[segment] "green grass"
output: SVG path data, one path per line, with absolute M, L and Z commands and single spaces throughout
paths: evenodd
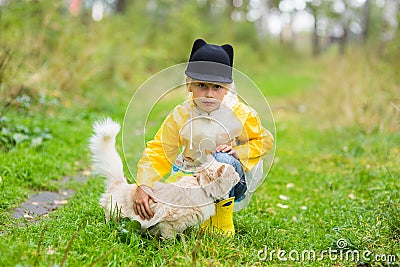
M 121 237 L 120 223 L 107 223 L 97 201 L 104 189 L 102 178 L 92 177 L 84 184 L 70 183 L 68 187 L 77 191 L 68 204 L 36 223 L 12 218 L 12 209 L 18 206 L 31 193 L 41 190 L 58 190 L 62 187 L 58 182 L 68 175 L 75 175 L 90 168 L 89 156 L 87 145 L 91 132 L 91 125 L 97 118 L 109 115 L 122 123 L 123 110 L 127 104 L 125 96 L 121 95 L 95 103 L 90 102 L 88 107 L 74 105 L 67 107 L 60 105 L 47 112 L 11 110 L 7 116 L 13 124 L 23 125 L 31 129 L 35 127 L 48 128 L 53 138 L 46 140 L 38 147 L 31 147 L 29 142 L 19 144 L 8 152 L 1 152 L 0 163 L 1 188 L 0 211 L 0 257 L 2 266 L 27 265 L 47 266 L 64 264 L 70 266 L 108 265 L 199 266 L 265 265 L 292 264 L 302 266 L 319 266 L 324 265 L 355 266 L 361 262 L 327 258 L 314 260 L 282 262 L 272 251 L 295 251 L 314 250 L 319 256 L 322 251 L 337 250 L 336 259 L 340 254 L 336 242 L 341 239 L 346 239 L 349 249 L 362 252 L 367 250 L 376 255 L 395 255 L 398 261 L 400 254 L 399 187 L 400 165 L 400 133 L 381 133 L 369 134 L 357 127 L 322 130 L 311 120 L 308 113 L 300 113 L 295 109 L 289 108 L 275 114 L 277 126 L 277 146 L 275 163 L 265 182 L 257 191 L 249 207 L 233 216 L 237 232 L 233 239 L 203 234 L 195 229 L 190 229 L 173 240 L 163 241 L 135 233 Z M 160 112 L 164 104 L 160 104 L 151 117 L 154 123 L 161 120 Z M 275 98 L 280 107 L 292 105 L 286 98 Z M 378 266 L 383 263 L 372 260 L 369 264 Z M 296 79 L 288 82 L 286 76 L 282 83 L 296 83 Z M 122 151 L 120 142 L 117 147 Z M 122 104 L 113 106 L 113 102 Z
M 300 60 L 291 62 L 282 65 L 266 67 L 260 67 L 256 70 L 248 74 L 260 88 L 260 89 L 267 98 L 280 98 L 288 96 L 296 96 L 304 92 L 304 90 L 311 90 L 316 88 L 318 75 L 323 72 L 323 66 L 310 60 Z
M 247 209 L 235 214 L 234 220 L 237 233 L 232 239 L 215 236 L 205 235 L 195 229 L 190 229 L 173 241 L 162 241 L 145 235 L 133 234 L 122 239 L 118 223 L 106 223 L 102 209 L 98 206 L 98 200 L 104 189 L 102 178 L 92 177 L 84 185 L 70 184 L 77 192 L 68 204 L 38 222 L 33 223 L 11 218 L 11 210 L 32 192 L 39 190 L 58 190 L 58 181 L 67 175 L 73 175 L 89 167 L 89 155 L 86 147 L 91 131 L 91 123 L 100 115 L 77 108 L 69 109 L 60 106 L 52 120 L 45 114 L 36 113 L 31 115 L 8 114 L 13 122 L 31 127 L 40 126 L 49 128 L 53 137 L 38 148 L 22 143 L 1 157 L 1 226 L 0 257 L 4 266 L 10 266 L 18 264 L 48 266 L 65 262 L 68 266 L 95 265 L 193 265 L 274 265 L 282 263 L 276 256 L 261 262 L 258 256 L 259 251 L 270 253 L 274 250 L 296 251 L 314 250 L 318 253 L 324 250 L 337 249 L 336 242 L 343 237 L 348 242 L 350 249 L 362 251 L 368 250 L 374 253 L 400 256 L 399 186 L 400 166 L 399 152 L 400 134 L 381 133 L 373 135 L 364 133 L 358 128 L 320 130 L 312 124 L 302 122 L 307 120 L 304 113 L 290 112 L 276 115 L 277 127 L 277 148 L 275 162 L 272 170 Z M 357 262 L 332 261 L 326 258 L 322 260 L 290 263 L 307 266 L 334 265 L 356 265 Z
M 202 27 L 201 13 L 188 4 L 183 5 L 185 12 L 171 18 L 152 21 L 132 8 L 130 16 L 117 16 L 98 23 L 62 15 L 61 7 L 48 1 L 38 1 L 32 10 L 26 8 L 29 3 L 21 2 L 11 6 L 9 12 L 4 12 L 0 21 L 4 34 L 1 45 L 12 49 L 11 64 L 0 73 L 0 112 L 9 120 L 0 122 L 11 134 L 2 131 L 0 157 L 0 266 L 150 266 L 260 266 L 292 265 L 299 266 L 357 266 L 363 262 L 342 260 L 338 257 L 348 249 L 395 256 L 398 262 L 392 264 L 371 260 L 361 266 L 398 266 L 400 257 L 400 199 L 399 195 L 400 159 L 400 134 L 396 123 L 372 131 L 370 125 L 378 124 L 391 106 L 386 101 L 398 104 L 397 81 L 390 72 L 391 67 L 380 60 L 378 64 L 364 61 L 363 54 L 346 55 L 339 60 L 331 56 L 313 60 L 267 44 L 255 52 L 254 41 L 244 42 L 234 38 L 248 39 L 252 33 L 245 26 L 213 32 L 213 27 Z M 86 183 L 70 182 L 66 185 L 61 183 L 65 176 L 77 176 L 90 170 L 90 155 L 87 147 L 94 121 L 108 115 L 122 124 L 126 108 L 137 87 L 155 72 L 186 59 L 187 54 L 182 54 L 196 37 L 200 35 L 219 44 L 233 39 L 236 44 L 236 68 L 251 78 L 267 97 L 276 120 L 276 157 L 271 171 L 247 209 L 233 214 L 237 233 L 233 238 L 209 235 L 191 228 L 175 239 L 167 241 L 135 233 L 124 235 L 118 222 L 106 222 L 98 200 L 104 189 L 103 179 L 90 175 Z M 66 205 L 37 221 L 12 218 L 13 210 L 32 194 L 44 190 L 56 191 L 67 188 L 77 191 Z M 282 261 L 276 256 L 279 250 L 287 252 L 313 250 L 319 255 L 325 250 L 337 250 L 336 260 L 328 257 L 312 261 Z M 150 139 L 174 102 L 166 97 L 151 111 L 146 139 Z M 357 121 L 348 118 L 341 124 L 343 114 L 337 93 L 346 94 L 355 84 L 361 85 L 349 97 L 355 100 L 345 102 L 357 111 Z M 21 128 L 28 129 L 27 140 L 16 144 L 10 138 Z M 32 139 L 46 132 L 52 136 L 33 146 Z M 340 251 L 337 241 L 345 239 L 349 245 Z M 21 95 L 31 96 L 31 101 L 15 101 Z M 390 121 L 395 123 L 398 117 L 391 109 Z M 121 135 L 117 139 L 117 148 L 122 154 Z M 364 109 L 364 99 L 375 101 Z M 140 2 L 135 2 L 138 8 L 145 8 Z M 365 73 L 369 74 L 370 80 L 363 79 Z M 386 67 L 377 71 L 373 66 Z M 9 102 L 8 109 L 2 109 Z M 175 27 L 184 24 L 188 27 Z
M 64 176 L 73 175 L 88 169 L 90 164 L 87 143 L 91 133 L 91 125 L 98 117 L 110 115 L 121 122 L 125 100 L 115 97 L 110 100 L 105 99 L 95 105 L 90 103 L 88 108 L 77 106 L 65 107 L 60 105 L 47 112 L 11 110 L 7 115 L 12 123 L 32 127 L 48 128 L 53 137 L 38 147 L 32 147 L 28 142 L 19 144 L 0 158 L 1 193 L 0 256 L 2 265 L 11 266 L 19 264 L 44 266 L 65 264 L 69 266 L 94 265 L 165 265 L 169 266 L 182 265 L 216 265 L 220 266 L 245 265 L 275 265 L 285 263 L 308 266 L 335 265 L 356 265 L 361 262 L 334 260 L 327 257 L 321 260 L 283 262 L 271 251 L 314 250 L 318 254 L 325 250 L 337 250 L 337 240 L 346 239 L 350 250 L 371 251 L 373 255 L 384 254 L 400 257 L 399 238 L 400 230 L 399 211 L 400 133 L 384 133 L 368 134 L 356 127 L 322 130 L 309 119 L 309 114 L 290 109 L 275 114 L 277 126 L 277 148 L 274 166 L 263 184 L 257 191 L 249 207 L 234 216 L 237 233 L 233 239 L 203 234 L 195 229 L 190 229 L 176 239 L 168 241 L 162 241 L 147 235 L 132 234 L 121 236 L 120 223 L 106 223 L 103 212 L 98 203 L 99 198 L 104 189 L 102 178 L 92 177 L 84 184 L 71 183 L 67 186 L 77 191 L 68 204 L 38 222 L 32 222 L 12 218 L 12 209 L 17 206 L 31 193 L 41 190 L 58 190 L 62 186 L 58 183 Z M 166 104 L 161 103 L 152 114 L 151 118 L 154 123 L 161 120 L 160 111 Z M 276 98 L 279 106 L 292 104 L 283 98 Z M 285 76 L 281 84 L 296 83 L 296 78 L 290 81 Z M 380 266 L 379 262 L 371 261 L 370 264 Z M 114 107 L 111 102 L 123 103 Z
M 281 263 L 276 257 L 272 260 L 260 261 L 258 256 L 259 250 L 299 250 L 314 250 L 318 252 L 336 248 L 336 242 L 342 238 L 348 241 L 350 249 L 362 251 L 368 250 L 376 254 L 399 255 L 399 236 L 400 232 L 399 209 L 399 185 L 400 165 L 398 145 L 400 141 L 400 134 L 366 135 L 355 129 L 343 131 L 331 130 L 320 131 L 302 126 L 300 117 L 296 120 L 284 122 L 284 118 L 278 118 L 278 142 L 275 165 L 248 208 L 236 214 L 234 218 L 237 233 L 233 239 L 207 235 L 191 228 L 175 240 L 163 241 L 145 235 L 133 234 L 123 239 L 116 223 L 106 223 L 102 209 L 98 205 L 99 196 L 104 189 L 102 179 L 93 177 L 83 186 L 71 185 L 77 192 L 67 205 L 39 222 L 32 223 L 10 218 L 8 211 L 32 190 L 49 187 L 48 182 L 79 170 L 73 163 L 81 159 L 87 165 L 86 134 L 76 136 L 67 144 L 75 144 L 76 148 L 58 147 L 61 152 L 71 151 L 68 156 L 54 157 L 37 164 L 29 164 L 25 160 L 3 174 L 2 193 L 11 188 L 17 189 L 2 199 L 0 257 L 4 266 L 19 264 L 45 266 L 62 263 L 65 256 L 68 266 L 89 265 L 98 260 L 97 265 L 196 265 L 256 265 L 260 264 L 273 265 Z M 18 147 L 15 152 L 7 155 L 9 160 L 22 157 L 16 151 L 24 151 L 32 161 L 39 155 L 44 157 L 47 150 L 54 149 L 51 143 L 63 143 L 53 140 L 39 153 L 33 152 L 28 148 Z M 323 261 L 295 262 L 290 263 L 309 266 L 331 265 L 335 264 L 356 265 L 357 262 L 332 261 L 326 257 Z M 69 136 L 73 136 L 74 127 L 85 122 L 89 133 L 91 119 L 75 121 L 62 129 L 71 131 Z M 20 168 L 31 172 L 32 179 L 27 181 L 22 179 Z M 38 181 L 42 186 L 36 185 L 35 178 L 40 176 L 46 178 Z M 52 131 L 57 139 L 62 136 L 56 129 Z M 67 121 L 60 120 L 57 125 L 68 125 Z M 286 200 L 280 199 L 281 195 L 288 196 Z M 14 166 L 8 160 L 5 166 Z M 14 174 L 14 183 L 8 173 Z M 288 205 L 282 209 L 279 204 Z M 75 237 L 69 245 L 75 232 Z M 288 188 L 288 184 L 295 185 Z

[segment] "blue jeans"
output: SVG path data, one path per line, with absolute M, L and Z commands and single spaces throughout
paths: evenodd
M 238 183 L 233 187 L 229 194 L 230 197 L 235 197 L 235 201 L 239 201 L 243 199 L 244 197 L 244 193 L 246 192 L 247 188 L 244 172 L 243 168 L 239 160 L 237 159 L 233 156 L 227 153 L 219 152 L 215 152 L 211 155 L 219 162 L 224 163 L 232 165 L 235 169 L 235 170 L 239 175 L 240 179 Z

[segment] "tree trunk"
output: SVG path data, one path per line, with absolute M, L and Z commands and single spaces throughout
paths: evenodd
M 311 7 L 312 14 L 314 18 L 314 27 L 312 35 L 312 51 L 314 56 L 315 56 L 319 55 L 320 51 L 320 44 L 318 35 L 317 30 L 318 15 L 316 7 Z
M 362 41 L 365 43 L 368 37 L 369 29 L 370 11 L 370 0 L 366 0 L 366 1 L 364 4 L 362 11 L 362 22 L 361 20 L 362 26 Z
M 126 0 L 117 0 L 116 3 L 116 12 L 119 13 L 124 13 L 126 8 Z
M 339 47 L 340 54 L 344 55 L 348 41 L 349 35 L 349 21 L 353 14 L 351 9 L 346 5 L 346 9 L 344 13 L 341 16 L 340 20 L 340 24 L 343 30 L 343 34 L 340 38 L 339 41 L 340 49 Z
M 346 24 L 342 24 L 343 30 L 343 35 L 340 37 L 339 42 L 340 48 L 339 46 L 339 51 L 342 56 L 345 52 L 347 43 L 348 35 L 348 28 Z

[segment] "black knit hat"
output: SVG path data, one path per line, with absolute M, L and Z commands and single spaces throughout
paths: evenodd
M 192 49 L 187 68 L 185 74 L 191 78 L 202 81 L 214 82 L 229 83 L 233 83 L 232 76 L 233 52 L 233 48 L 231 45 L 227 44 L 220 46 L 211 44 L 207 44 L 203 39 L 197 39 L 194 43 Z

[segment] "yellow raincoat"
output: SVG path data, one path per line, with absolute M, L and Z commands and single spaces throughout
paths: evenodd
M 176 107 L 165 119 L 153 140 L 148 142 L 141 158 L 138 163 L 137 184 L 153 187 L 156 182 L 159 181 L 169 174 L 177 156 L 182 153 L 183 157 L 192 159 L 197 163 L 201 163 L 205 150 L 209 150 L 213 151 L 217 145 L 224 143 L 230 143 L 236 151 L 245 172 L 249 171 L 260 162 L 261 158 L 269 152 L 273 147 L 273 137 L 271 133 L 261 126 L 257 113 L 250 107 L 239 101 L 235 93 L 229 92 L 225 97 L 219 109 L 209 114 L 197 108 L 190 95 L 189 100 Z M 205 138 L 196 142 L 196 137 L 205 135 Z M 196 125 L 196 118 L 202 118 L 201 123 Z M 221 133 L 217 128 L 222 129 L 224 133 Z

